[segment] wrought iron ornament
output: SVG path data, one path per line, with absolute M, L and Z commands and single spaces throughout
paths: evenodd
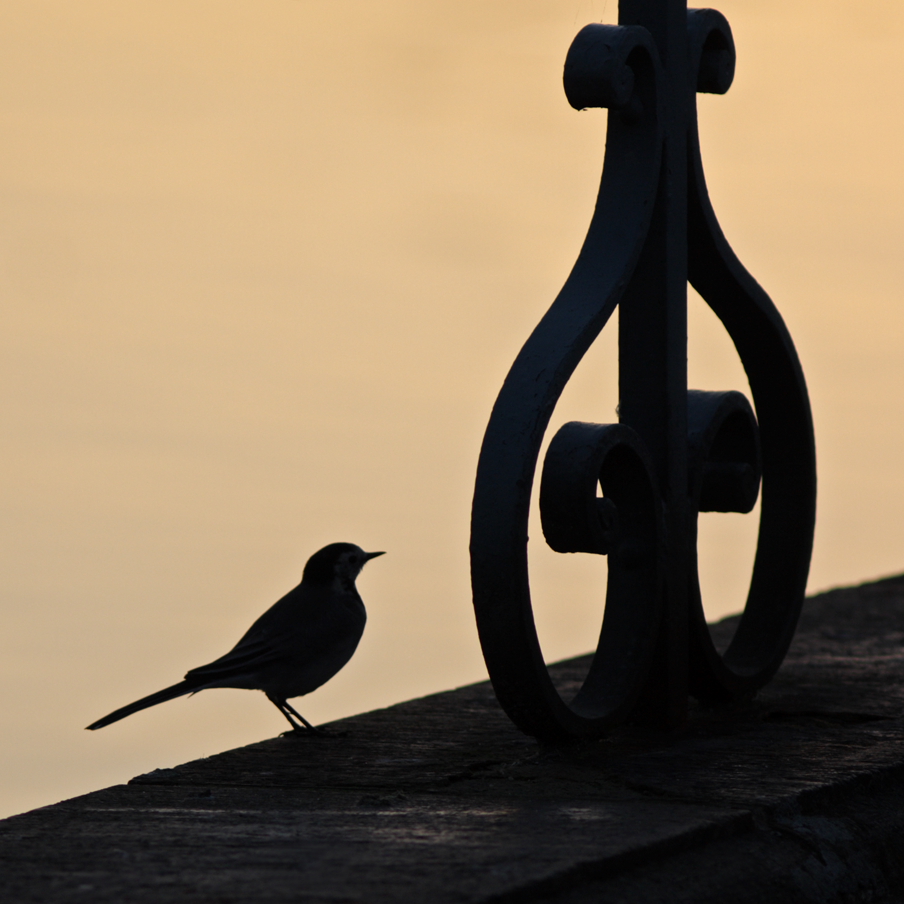
M 559 295 L 522 348 L 498 395 L 481 448 L 472 513 L 471 554 L 474 603 L 483 651 L 498 700 L 521 730 L 550 741 L 599 736 L 628 717 L 672 727 L 686 717 L 688 693 L 713 704 L 751 695 L 775 674 L 790 644 L 802 606 L 812 546 L 816 493 L 815 444 L 806 384 L 790 335 L 771 300 L 736 258 L 720 229 L 707 194 L 697 132 L 696 92 L 725 94 L 734 78 L 735 50 L 727 19 L 714 10 L 687 10 L 684 0 L 620 0 L 618 26 L 589 25 L 578 33 L 567 56 L 563 83 L 571 106 L 609 108 L 605 161 L 596 209 L 577 262 Z M 562 388 L 617 306 L 619 310 L 619 424 L 566 423 L 551 440 L 542 468 L 540 508 L 545 541 L 556 551 L 608 555 L 608 587 L 601 636 L 588 676 L 574 700 L 562 700 L 546 671 L 534 625 L 528 577 L 528 508 L 542 439 Z M 723 656 L 715 649 L 705 621 L 697 575 L 696 540 L 698 511 L 752 511 L 763 482 L 759 537 L 748 601 L 735 636 Z M 739 392 L 687 391 L 687 284 L 689 280 L 723 323 L 746 369 L 754 406 Z

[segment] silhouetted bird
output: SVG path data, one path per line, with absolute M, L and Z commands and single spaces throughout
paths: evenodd
M 367 553 L 352 543 L 334 543 L 318 551 L 307 561 L 301 583 L 276 603 L 259 618 L 231 651 L 211 663 L 189 671 L 183 681 L 117 710 L 88 726 L 89 731 L 101 728 L 140 710 L 183 695 L 210 688 L 224 687 L 262 690 L 297 731 L 303 727 L 293 719 L 293 714 L 309 730 L 317 730 L 287 703 L 286 699 L 310 693 L 334 676 L 352 657 L 365 628 L 366 610 L 354 583 L 366 561 L 384 554 L 380 552 Z

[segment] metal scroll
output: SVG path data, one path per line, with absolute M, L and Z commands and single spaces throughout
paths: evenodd
M 809 567 L 815 517 L 816 481 L 813 428 L 805 381 L 790 335 L 769 297 L 740 264 L 724 237 L 707 196 L 696 124 L 696 92 L 725 94 L 733 78 L 736 51 L 726 18 L 712 10 L 687 10 L 682 0 L 621 0 L 618 26 L 589 25 L 577 35 L 567 55 L 564 77 L 566 96 L 574 108 L 608 107 L 606 156 L 596 208 L 583 247 L 565 285 L 518 355 L 498 395 L 480 451 L 472 513 L 471 551 L 473 598 L 483 650 L 497 697 L 514 722 L 524 731 L 549 741 L 598 736 L 629 718 L 667 726 L 683 722 L 689 694 L 714 704 L 752 694 L 773 676 L 788 649 L 799 616 Z M 543 660 L 534 624 L 528 576 L 528 514 L 541 445 L 556 402 L 578 363 L 619 306 L 619 424 L 568 423 L 553 437 L 540 470 L 540 509 L 545 541 L 556 551 L 608 556 L 608 585 L 604 619 L 592 665 L 579 693 L 567 701 L 555 690 Z M 746 607 L 732 642 L 722 655 L 715 649 L 705 621 L 697 576 L 696 525 L 699 511 L 750 511 L 761 493 L 759 542 Z M 724 324 L 747 373 L 753 403 L 739 392 L 687 391 L 687 281 L 692 284 Z

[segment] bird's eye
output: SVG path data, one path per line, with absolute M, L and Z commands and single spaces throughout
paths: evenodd
M 358 557 L 356 554 L 352 554 L 349 559 L 349 560 L 351 564 L 356 564 L 358 561 Z

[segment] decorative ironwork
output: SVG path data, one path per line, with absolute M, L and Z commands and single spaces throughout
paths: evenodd
M 563 80 L 571 106 L 609 108 L 605 161 L 597 204 L 584 245 L 565 285 L 516 358 L 497 398 L 481 448 L 472 513 L 471 556 L 474 603 L 483 650 L 497 697 L 515 723 L 526 732 L 550 741 L 599 736 L 628 717 L 668 727 L 686 719 L 688 693 L 713 704 L 751 695 L 774 675 L 787 651 L 800 613 L 811 556 L 816 497 L 815 444 L 805 381 L 790 335 L 771 300 L 736 258 L 720 229 L 707 194 L 697 132 L 696 92 L 725 94 L 733 79 L 736 51 L 726 18 L 714 10 L 687 10 L 684 0 L 620 0 L 619 26 L 589 25 L 579 32 L 567 55 Z M 533 619 L 528 574 L 528 519 L 530 498 L 543 437 L 562 388 L 617 306 L 619 310 L 619 424 L 568 423 L 553 437 L 542 467 L 540 506 L 544 537 L 555 551 L 608 555 L 608 589 L 599 644 L 581 691 L 567 703 L 556 691 L 544 664 Z M 748 601 L 734 638 L 723 655 L 715 649 L 705 621 L 697 575 L 697 512 L 752 511 L 763 482 L 759 537 Z M 746 370 L 756 412 L 742 393 L 687 391 L 687 284 L 689 280 L 723 323 Z

